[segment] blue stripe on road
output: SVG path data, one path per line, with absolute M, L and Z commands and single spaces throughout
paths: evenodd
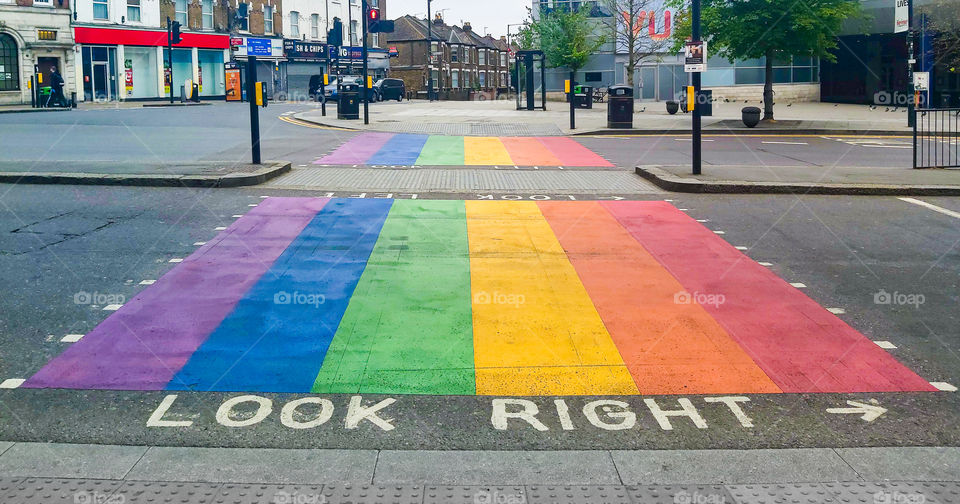
M 427 141 L 429 135 L 397 134 L 391 139 L 373 156 L 368 160 L 366 164 L 371 165 L 414 165 L 419 157 L 423 148 Z
M 331 200 L 214 331 L 167 386 L 168 390 L 304 392 L 310 391 L 353 292 L 362 274 L 392 204 L 392 200 L 355 200 Z

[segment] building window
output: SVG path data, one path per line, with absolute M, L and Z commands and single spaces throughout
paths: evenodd
M 373 33 L 372 35 L 371 33 L 372 41 L 372 46 L 375 47 L 379 47 L 380 45 L 380 40 L 379 33 Z
M 19 89 L 18 49 L 15 40 L 9 35 L 0 33 L 0 91 L 15 91 Z
M 319 14 L 311 14 L 311 39 L 315 40 L 319 39 Z
M 93 0 L 93 16 L 95 20 L 107 20 L 109 17 L 108 5 L 107 0 Z
M 175 0 L 175 18 L 185 29 L 188 25 L 187 0 Z
M 507 54 L 505 53 L 501 53 L 500 56 L 500 61 L 501 59 L 500 66 L 505 67 L 507 66 Z
M 457 89 L 460 87 L 459 80 L 459 71 L 457 70 L 452 70 L 451 82 L 451 86 L 453 89 Z
M 481 48 L 478 52 L 478 64 L 481 65 L 486 65 L 486 51 L 482 49 Z
M 358 42 L 359 38 L 358 39 L 359 27 L 359 21 L 353 20 L 351 23 L 351 31 L 349 39 L 350 39 L 350 46 L 359 46 Z
M 290 19 L 290 36 L 293 38 L 300 38 L 299 21 L 299 13 L 296 11 L 290 11 L 289 17 Z
M 248 31 L 249 27 L 248 23 L 249 9 L 249 3 L 239 3 L 238 5 L 236 17 L 237 25 L 238 29 L 242 31 Z
M 486 72 L 481 71 L 479 74 L 479 84 L 481 88 L 486 87 Z
M 127 8 L 126 19 L 127 21 L 140 22 L 141 18 L 140 4 L 140 0 L 127 0 Z
M 459 62 L 459 56 L 460 50 L 459 46 L 452 46 L 450 52 L 450 56 L 451 62 Z
M 274 11 L 272 6 L 264 6 L 264 33 L 274 33 Z
M 202 0 L 201 4 L 202 14 L 202 29 L 207 30 L 213 30 L 213 0 Z

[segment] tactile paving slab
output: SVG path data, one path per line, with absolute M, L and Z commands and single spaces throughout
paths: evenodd
M 724 504 L 734 502 L 733 498 L 723 486 L 715 485 L 642 485 L 638 486 L 628 486 L 627 489 L 633 503 L 654 504 Z
M 732 495 L 735 502 L 739 504 L 777 504 L 781 503 L 800 504 L 830 504 L 834 503 L 891 504 L 899 503 L 924 504 L 951 504 L 960 503 L 960 483 L 924 482 L 913 482 L 865 483 L 854 482 L 850 483 L 811 483 L 752 485 L 731 485 L 727 487 Z
M 6 478 L 0 481 L 0 503 L 31 504 L 118 504 L 116 500 L 111 500 L 111 496 L 121 485 L 120 481 L 91 480 L 87 479 L 29 478 L 14 479 Z
M 263 503 L 276 504 L 318 504 L 328 502 L 324 500 L 321 485 L 281 485 L 259 484 L 222 484 L 211 504 L 259 504 Z
M 454 486 L 427 486 L 424 490 L 424 504 L 527 504 L 524 488 L 519 486 Z
M 317 503 L 330 504 L 422 504 L 424 495 L 422 486 L 412 485 L 367 485 L 345 484 L 326 484 L 321 495 L 322 499 Z
M 150 503 L 179 504 L 207 504 L 212 502 L 222 484 L 192 483 L 168 482 L 152 482 L 126 481 L 110 498 L 118 504 L 146 504 Z
M 612 486 L 565 485 L 561 486 L 553 485 L 544 486 L 526 486 L 527 501 L 514 501 L 534 504 L 577 503 L 592 504 L 596 503 L 611 504 L 629 504 L 633 503 L 627 488 L 623 486 Z

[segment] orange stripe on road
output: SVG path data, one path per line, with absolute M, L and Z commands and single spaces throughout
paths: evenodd
M 538 206 L 550 225 L 587 291 L 642 394 L 777 393 L 781 391 L 711 316 L 699 304 L 685 304 L 684 287 L 597 202 L 539 202 Z
M 508 152 L 515 166 L 562 166 L 563 164 L 545 145 L 535 138 L 513 137 L 503 137 L 501 140 Z

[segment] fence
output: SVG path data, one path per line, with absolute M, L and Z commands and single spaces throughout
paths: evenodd
M 916 109 L 916 119 L 913 130 L 913 140 L 914 168 L 947 168 L 960 167 L 960 139 L 958 131 L 960 127 L 960 107 L 949 109 Z

